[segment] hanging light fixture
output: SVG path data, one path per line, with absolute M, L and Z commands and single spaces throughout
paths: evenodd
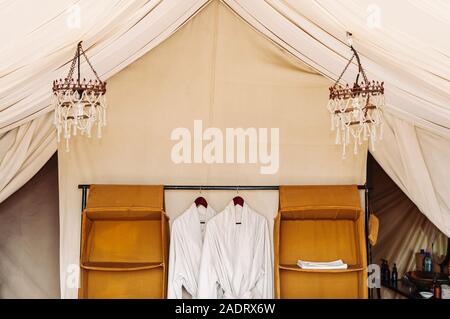
M 53 81 L 53 103 L 55 107 L 54 121 L 57 131 L 57 138 L 59 144 L 62 133 L 66 143 L 66 151 L 69 151 L 69 142 L 72 135 L 76 136 L 78 129 L 82 135 L 91 136 L 92 127 L 97 126 L 97 137 L 101 138 L 102 127 L 106 126 L 106 82 L 101 81 L 96 71 L 95 71 L 82 47 L 82 42 L 79 42 L 66 79 L 61 79 Z M 94 80 L 81 79 L 81 56 L 83 56 L 95 76 Z M 75 70 L 77 67 L 77 77 L 73 78 Z
M 352 145 L 354 154 L 357 154 L 359 146 L 365 141 L 370 140 L 370 147 L 374 152 L 376 140 L 381 140 L 383 135 L 383 120 L 382 109 L 385 103 L 384 96 L 384 82 L 373 81 L 369 81 L 362 66 L 358 53 L 353 47 L 351 33 L 347 33 L 348 43 L 353 54 L 340 76 L 330 88 L 329 102 L 327 107 L 331 115 L 331 129 L 336 131 L 336 144 L 342 145 L 342 155 L 345 159 L 348 146 Z M 339 82 L 355 57 L 358 65 L 358 72 L 355 81 L 351 87 L 347 84 L 343 87 Z

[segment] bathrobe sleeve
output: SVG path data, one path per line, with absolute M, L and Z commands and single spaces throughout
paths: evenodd
M 259 238 L 257 247 L 260 260 L 261 268 L 261 274 L 256 285 L 258 291 L 261 298 L 266 299 L 273 299 L 273 272 L 272 251 L 268 225 L 267 220 L 264 219 L 262 225 Z
M 218 283 L 218 278 L 216 270 L 214 263 L 216 261 L 220 263 L 219 256 L 215 253 L 217 250 L 215 244 L 214 231 L 212 231 L 212 225 L 208 224 L 206 228 L 205 236 L 203 246 L 202 257 L 200 265 L 199 281 L 198 292 L 198 299 L 218 299 L 218 291 L 217 287 Z
M 176 220 L 172 226 L 169 254 L 168 286 L 167 299 L 182 299 L 182 281 L 183 275 L 186 270 L 184 263 L 183 253 L 182 248 L 179 241 L 180 235 L 180 228 Z
M 264 249 L 265 253 L 264 264 L 265 269 L 264 270 L 265 273 L 264 278 L 264 285 L 263 294 L 262 298 L 271 299 L 273 298 L 274 283 L 273 272 L 272 250 L 272 246 L 271 242 L 269 229 L 268 224 L 266 220 L 264 220 L 265 227 L 264 236 Z

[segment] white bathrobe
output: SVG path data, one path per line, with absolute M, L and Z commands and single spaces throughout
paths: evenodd
M 197 207 L 194 202 L 183 214 L 176 218 L 172 224 L 169 257 L 168 288 L 168 298 L 173 299 L 182 299 L 183 295 L 183 286 L 192 298 L 197 298 L 198 278 L 201 258 L 204 233 L 206 224 L 210 218 L 216 215 L 216 213 L 209 204 L 207 208 L 201 206 Z M 205 221 L 205 225 L 200 223 Z
M 243 299 L 273 298 L 273 267 L 271 255 L 271 245 L 267 220 L 262 216 L 254 211 L 245 203 L 243 207 L 234 205 L 233 200 L 224 210 L 209 221 L 206 230 L 203 248 L 198 290 L 198 297 L 212 299 L 220 298 Z

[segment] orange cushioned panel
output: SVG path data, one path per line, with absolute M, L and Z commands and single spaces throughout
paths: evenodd
M 366 274 L 367 268 L 364 231 L 364 216 L 360 207 L 357 186 L 280 186 L 280 210 L 275 222 L 274 236 L 275 254 L 275 294 L 277 298 L 367 298 Z M 296 264 L 299 259 L 309 261 L 330 261 L 341 259 L 349 266 L 347 270 L 302 270 Z
M 324 186 L 314 185 L 312 186 L 281 186 L 279 191 L 280 203 L 280 210 L 291 209 L 296 207 L 319 206 L 348 206 L 360 209 L 360 198 L 358 192 L 357 185 L 330 185 Z
M 90 190 L 87 207 L 83 213 L 81 247 L 81 283 L 79 293 L 79 298 L 164 298 L 166 294 L 166 286 L 168 251 L 168 227 L 167 218 L 163 210 L 163 186 L 92 185 Z
M 153 208 L 163 210 L 164 206 L 164 187 L 161 185 L 90 185 L 89 195 L 87 203 L 87 208 L 104 207 L 142 207 Z

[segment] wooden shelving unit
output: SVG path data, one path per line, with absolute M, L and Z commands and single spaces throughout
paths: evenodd
M 278 269 L 287 270 L 300 272 L 321 273 L 337 273 L 358 272 L 363 270 L 362 266 L 356 265 L 350 265 L 349 264 L 348 269 L 333 269 L 327 270 L 307 269 L 303 269 L 301 268 L 297 265 L 290 265 L 280 264 Z
M 364 214 L 360 206 L 360 200 L 356 184 L 355 186 L 280 186 L 280 209 L 275 221 L 274 235 L 275 255 L 275 294 L 277 298 L 367 298 L 367 266 L 364 227 Z M 299 268 L 296 263 L 300 259 L 310 261 L 329 261 L 341 259 L 349 265 L 348 269 L 342 270 L 309 270 Z
M 168 220 L 163 210 L 163 187 L 149 186 L 104 185 L 91 185 L 88 202 L 82 218 L 81 257 L 80 264 L 81 270 L 79 298 L 166 298 L 166 285 L 168 253 Z

